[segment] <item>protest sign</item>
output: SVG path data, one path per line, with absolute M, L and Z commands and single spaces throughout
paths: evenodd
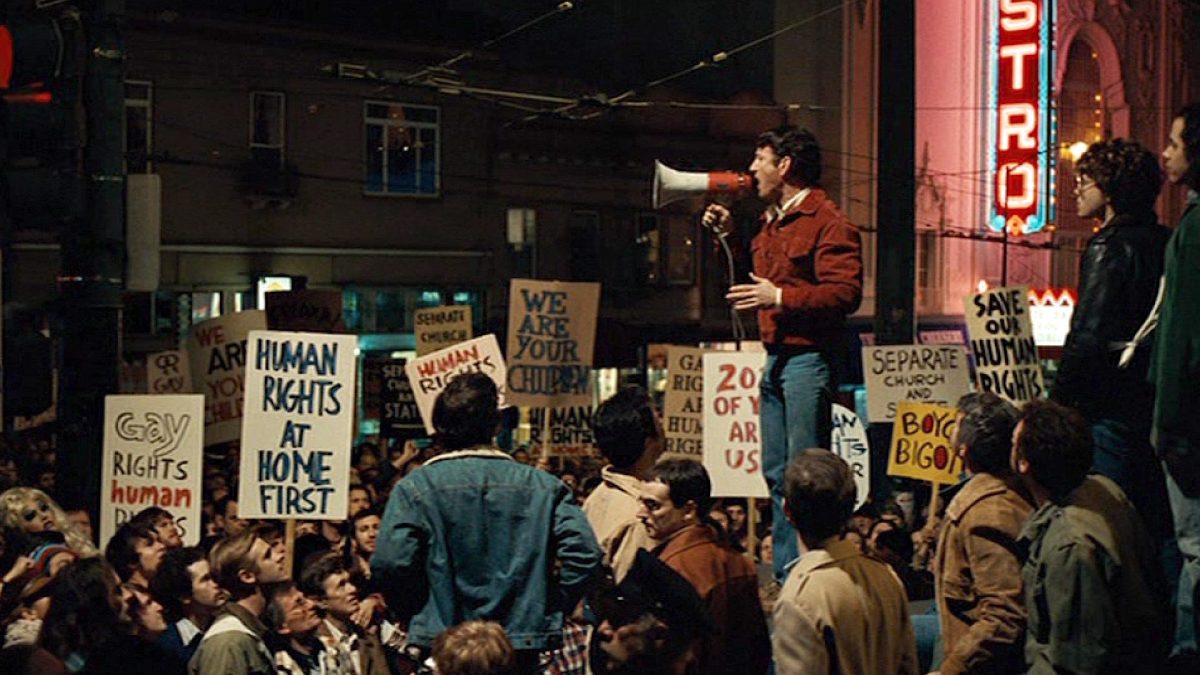
M 1031 322 L 1027 289 L 1023 287 L 1006 287 L 993 289 L 964 297 L 965 312 L 972 351 L 974 355 L 977 381 L 980 390 L 993 392 L 1017 405 L 1042 396 L 1046 392 Z
M 511 283 L 507 349 L 508 365 L 508 401 L 513 404 L 540 407 L 563 407 L 591 404 L 590 379 L 601 285 L 594 283 L 567 283 L 513 279 Z
M 346 517 L 351 447 L 355 406 L 356 336 L 254 330 L 249 336 L 246 372 L 246 410 L 243 422 L 238 495 L 239 515 L 244 518 L 262 518 L 342 520 Z
M 276 291 L 265 293 L 265 303 L 269 330 L 334 333 L 346 333 L 343 315 L 343 298 L 341 290 L 305 290 Z
M 406 363 L 405 359 L 372 358 L 364 360 L 363 373 L 363 399 L 364 415 L 380 419 L 380 435 L 386 439 L 407 439 L 424 435 L 424 428 L 411 386 L 404 369 Z
M 963 458 L 959 456 L 952 441 L 957 427 L 957 410 L 952 407 L 906 401 L 900 401 L 897 406 L 888 464 L 888 475 L 928 481 L 940 484 L 951 484 L 957 482 L 965 467 Z
M 426 430 L 430 434 L 434 433 L 432 414 L 435 400 L 451 379 L 464 372 L 480 372 L 489 376 L 496 384 L 500 392 L 501 406 L 506 403 L 505 385 L 507 369 L 494 334 L 489 334 L 446 348 L 408 362 L 405 367 L 414 397 Z
M 765 353 L 720 352 L 703 354 L 703 461 L 712 482 L 712 497 L 767 497 L 768 493 L 762 469 L 759 417 L 760 400 L 759 385 L 765 360 Z
M 193 393 L 193 388 L 187 352 L 180 349 L 149 354 L 146 359 L 146 391 L 151 394 L 176 394 Z
M 556 455 L 589 455 L 597 452 L 591 424 L 593 410 L 590 406 L 573 406 L 565 408 L 552 408 L 550 419 L 550 445 Z M 530 411 L 530 439 L 533 444 L 541 446 L 545 427 L 545 408 L 535 408 Z
M 243 396 L 245 385 L 245 366 L 246 340 L 250 331 L 267 329 L 266 313 L 256 309 L 223 316 L 195 324 L 187 343 L 191 375 L 195 391 L 205 395 L 205 445 L 211 445 L 239 439 L 243 410 Z
M 854 477 L 856 489 L 856 510 L 865 503 L 870 493 L 870 455 L 866 427 L 854 411 L 835 403 L 832 407 L 832 422 L 831 451 L 843 459 L 849 464 Z
M 170 395 L 108 395 L 105 400 L 99 524 L 100 542 L 102 550 L 119 526 L 147 507 L 158 506 L 170 512 L 180 530 L 185 545 L 197 545 L 201 537 L 202 473 L 204 397 L 197 394 Z
M 665 456 L 702 460 L 704 407 L 703 402 L 703 349 L 673 345 L 666 348 L 667 383 L 663 404 L 663 428 L 665 436 Z
M 971 389 L 967 357 L 965 347 L 952 345 L 930 346 L 898 345 L 878 347 L 863 347 L 862 358 L 868 405 L 868 421 L 873 422 L 889 422 L 894 419 L 897 401 L 908 400 L 947 405 L 952 405 Z
M 421 357 L 433 352 L 468 340 L 473 337 L 472 318 L 472 308 L 468 305 L 456 305 L 443 307 L 421 308 L 414 311 L 414 331 L 417 357 Z

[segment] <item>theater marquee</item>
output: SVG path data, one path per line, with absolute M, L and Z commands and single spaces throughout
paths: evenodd
M 998 232 L 1006 230 L 1012 235 L 1031 234 L 1042 230 L 1053 216 L 1053 170 L 1050 161 L 1053 157 L 1055 120 L 1050 99 L 1051 71 L 1050 62 L 1054 0 L 989 0 L 991 29 L 987 57 L 989 72 L 986 110 L 988 117 L 989 228 Z

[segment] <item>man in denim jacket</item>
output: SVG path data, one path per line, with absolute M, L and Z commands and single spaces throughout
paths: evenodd
M 473 372 L 454 378 L 436 401 L 433 414 L 438 443 L 445 452 L 396 484 L 387 505 L 372 563 L 373 579 L 385 593 L 391 610 L 409 623 L 409 643 L 428 650 L 437 634 L 462 621 L 478 619 L 500 622 L 524 664 L 535 664 L 537 651 L 556 646 L 561 639 L 564 615 L 572 611 L 601 562 L 602 553 L 580 507 L 575 502 L 569 489 L 553 475 L 518 463 L 491 444 L 500 421 L 496 386 L 487 376 Z

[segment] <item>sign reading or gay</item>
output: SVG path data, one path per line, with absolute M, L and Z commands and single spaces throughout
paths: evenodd
M 965 467 L 963 458 L 959 456 L 954 446 L 953 441 L 957 426 L 957 412 L 955 408 L 901 400 L 897 405 L 887 471 L 888 475 L 948 484 L 957 482 Z
M 1051 215 L 1050 181 L 1047 176 L 1053 129 L 1049 99 L 1050 18 L 1046 14 L 1054 3 L 1044 0 L 992 0 L 989 4 L 992 32 L 989 51 L 990 69 L 988 120 L 992 142 L 988 149 L 992 179 L 989 186 L 993 198 L 989 222 L 991 229 L 1017 235 L 1037 232 L 1044 228 Z

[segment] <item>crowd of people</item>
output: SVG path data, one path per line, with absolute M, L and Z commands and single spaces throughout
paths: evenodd
M 345 517 L 293 523 L 241 519 L 236 498 L 237 447 L 205 459 L 202 523 L 183 523 L 165 508 L 149 507 L 128 518 L 100 549 L 88 510 L 57 500 L 56 449 L 39 443 L 0 450 L 0 673 L 376 674 L 547 674 L 969 673 L 1197 673 L 1195 603 L 1200 561 L 1196 405 L 1200 402 L 1196 194 L 1173 236 L 1152 212 L 1165 173 L 1152 153 L 1127 140 L 1094 143 L 1076 165 L 1078 213 L 1104 220 L 1082 259 L 1079 301 L 1051 396 L 1017 407 L 989 392 L 970 393 L 959 400 L 953 445 L 968 469 L 960 483 L 922 498 L 882 490 L 859 508 L 851 468 L 827 448 L 830 375 L 826 341 L 839 318 L 859 303 L 857 238 L 818 187 L 820 154 L 810 133 L 785 128 L 763 134 L 752 168 L 761 196 L 772 202 L 756 244 L 754 284 L 734 285 L 729 297 L 738 309 L 757 309 L 768 355 L 762 388 L 763 465 L 771 500 L 715 499 L 708 470 L 694 459 L 664 456 L 664 430 L 651 396 L 628 385 L 597 406 L 591 422 L 602 461 L 555 465 L 527 447 L 508 453 L 495 445 L 503 415 L 495 382 L 478 372 L 455 376 L 434 402 L 432 444 L 355 448 Z M 1200 189 L 1200 105 L 1177 116 L 1163 161 L 1169 181 Z M 803 252 L 793 240 L 808 218 L 819 233 Z M 729 211 L 715 206 L 704 216 L 714 228 L 728 223 Z

